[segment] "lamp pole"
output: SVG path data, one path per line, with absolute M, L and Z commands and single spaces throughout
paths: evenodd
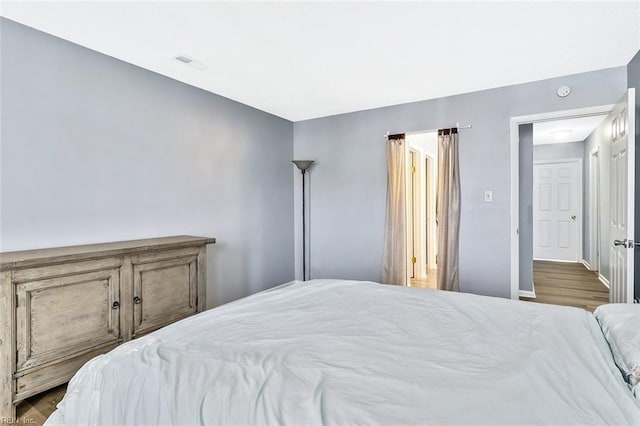
M 298 168 L 301 172 L 302 176 L 302 238 L 303 242 L 302 249 L 302 255 L 303 261 L 302 263 L 303 281 L 306 281 L 306 219 L 305 196 L 305 177 L 307 169 L 315 162 L 312 160 L 295 160 L 291 162 L 293 162 Z
M 306 220 L 305 197 L 305 179 L 306 169 L 301 169 L 302 177 L 302 234 L 303 244 L 302 249 L 303 265 L 302 263 L 303 269 L 303 281 L 306 281 L 306 258 L 307 260 L 306 253 Z

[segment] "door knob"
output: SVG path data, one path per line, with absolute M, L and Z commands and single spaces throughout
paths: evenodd
M 576 215 L 572 215 L 571 218 L 572 220 L 576 220 Z
M 140 304 L 141 302 L 141 298 L 137 296 L 133 299 L 134 304 Z
M 620 246 L 627 247 L 627 243 L 628 241 L 627 239 L 623 240 L 617 240 L 617 239 L 613 241 L 614 246 Z
M 118 301 L 114 301 L 112 305 L 112 309 L 114 309 L 114 310 L 119 308 L 120 305 Z

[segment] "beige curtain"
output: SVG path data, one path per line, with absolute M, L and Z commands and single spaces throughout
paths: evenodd
M 439 171 L 438 176 L 437 209 L 438 243 L 437 280 L 439 290 L 459 291 L 459 235 L 460 213 L 460 187 L 458 149 L 458 138 L 457 129 L 444 129 L 438 132 Z
M 387 146 L 387 202 L 383 261 L 382 282 L 387 284 L 406 285 L 407 278 L 406 203 L 406 191 L 405 140 L 404 135 L 393 135 L 388 137 Z

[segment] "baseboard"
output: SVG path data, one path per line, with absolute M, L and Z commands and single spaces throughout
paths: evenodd
M 563 260 L 551 259 L 539 258 L 535 258 L 532 260 L 537 261 L 553 262 L 560 263 L 580 263 L 579 261 Z
M 610 286 L 609 282 L 602 274 L 598 274 L 598 278 L 609 290 Z
M 531 291 L 525 290 L 519 290 L 519 297 L 532 298 L 536 298 L 535 289 L 535 285 L 533 281 L 532 284 L 532 289 Z
M 536 298 L 535 292 L 533 291 L 519 290 L 519 297 L 532 298 Z
M 590 271 L 594 271 L 593 270 L 591 266 L 587 261 L 583 259 L 580 263 L 586 268 Z

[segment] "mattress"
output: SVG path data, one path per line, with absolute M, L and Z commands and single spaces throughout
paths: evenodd
M 88 362 L 71 380 L 67 393 L 47 424 L 85 425 L 104 424 L 231 424 L 516 424 L 640 424 L 640 403 L 633 398 L 613 360 L 610 350 L 594 317 L 584 310 L 458 293 L 384 285 L 371 282 L 332 280 L 294 282 L 202 313 L 125 344 Z

